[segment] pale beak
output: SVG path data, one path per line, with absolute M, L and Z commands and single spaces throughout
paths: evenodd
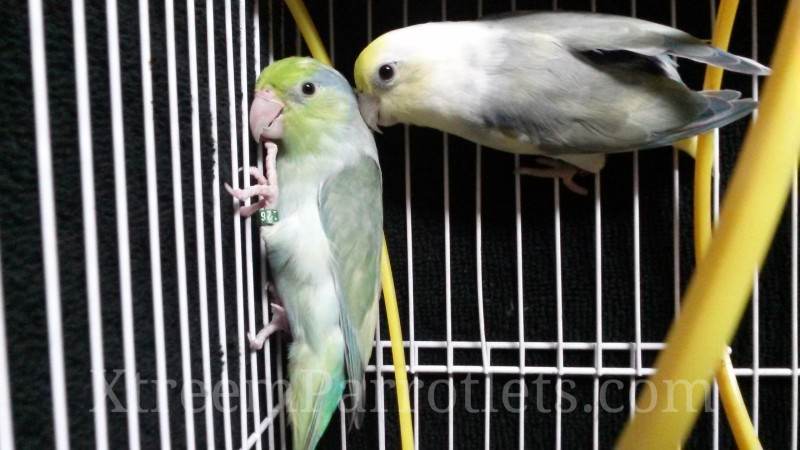
M 249 119 L 250 130 L 253 137 L 257 142 L 272 141 L 281 139 L 283 135 L 283 124 L 282 113 L 284 105 L 270 89 L 255 92 L 255 97 L 251 104 Z
M 380 98 L 372 94 L 358 93 L 358 104 L 360 112 L 365 123 L 373 130 L 378 133 L 382 133 L 379 128 L 380 120 Z

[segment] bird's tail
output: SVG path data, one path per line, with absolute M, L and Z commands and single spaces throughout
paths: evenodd
M 740 93 L 732 90 L 722 90 L 720 91 L 703 91 L 699 93 L 706 98 L 706 109 L 693 121 L 681 127 L 663 132 L 648 147 L 655 147 L 669 145 L 692 137 L 713 129 L 722 127 L 750 114 L 757 106 L 757 102 L 752 99 L 739 99 Z
M 314 450 L 325 430 L 342 396 L 345 384 L 344 375 L 344 364 L 342 354 L 342 342 L 338 346 L 328 340 L 327 346 L 320 352 L 314 352 L 310 346 L 301 342 L 294 342 L 290 352 L 289 371 L 290 389 L 288 407 L 293 428 L 293 450 Z

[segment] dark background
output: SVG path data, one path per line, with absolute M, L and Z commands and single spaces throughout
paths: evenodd
M 0 98 L 0 231 L 15 433 L 18 449 L 52 448 L 53 441 L 34 132 L 27 7 L 3 0 L 1 17 Z M 45 7 L 47 61 L 54 169 L 70 435 L 73 449 L 94 445 L 80 192 L 71 14 L 67 3 L 47 0 Z M 142 380 L 155 380 L 155 368 L 147 216 L 137 2 L 121 1 L 119 15 L 137 369 Z M 123 365 L 111 140 L 105 8 L 103 1 L 91 0 L 86 4 L 103 317 L 105 363 L 109 382 Z M 410 155 L 416 340 L 445 340 L 445 288 L 442 135 L 434 130 L 410 129 Z M 488 341 L 518 341 L 513 156 L 484 149 L 481 170 L 483 291 Z M 642 341 L 661 342 L 673 317 L 672 150 L 659 149 L 640 153 Z M 633 186 L 632 155 L 612 156 L 602 174 L 603 340 L 609 343 L 634 341 Z M 522 193 L 525 340 L 556 341 L 553 183 L 548 180 L 523 178 Z M 453 340 L 478 340 L 475 225 L 476 146 L 450 136 L 449 171 L 453 320 Z M 169 378 L 180 380 L 180 355 L 167 93 L 164 5 L 156 0 L 150 7 L 161 250 Z M 562 252 L 564 340 L 595 341 L 594 197 L 580 197 L 562 189 L 560 207 Z M 760 279 L 760 367 L 789 367 L 791 354 L 790 303 L 790 225 L 787 207 Z M 191 157 L 190 105 L 185 3 L 175 2 L 182 165 L 193 376 L 202 377 Z M 408 334 L 408 305 L 403 128 L 394 126 L 377 137 L 385 183 L 385 223 L 406 338 Z M 218 346 L 210 185 L 212 170 L 204 0 L 196 6 L 201 132 L 211 343 Z M 356 54 L 368 42 L 367 1 L 332 1 L 335 37 L 329 31 L 329 1 L 311 1 L 308 5 L 325 43 L 334 42 L 335 64 L 349 79 Z M 752 17 L 753 0 L 742 0 L 730 49 L 736 54 L 753 55 L 752 26 L 757 26 L 759 61 L 769 62 L 785 2 L 763 0 Z M 761 377 L 759 430 L 765 448 L 788 448 L 790 438 L 791 378 Z M 223 1 L 217 1 L 214 8 L 220 169 L 222 181 L 231 180 Z M 275 57 L 294 54 L 297 39 L 291 16 L 280 1 L 260 2 L 261 62 L 268 61 L 268 33 L 273 32 Z M 230 376 L 237 380 L 233 232 L 223 192 L 223 258 Z M 683 290 L 693 270 L 691 212 L 693 161 L 680 154 L 680 281 Z M 492 377 L 491 448 L 516 447 L 519 415 L 502 408 L 502 387 L 515 376 Z M 420 448 L 441 449 L 447 446 L 447 416 L 428 407 L 429 386 L 444 375 L 421 375 Z M 483 412 L 467 412 L 463 387 L 456 388 L 455 448 L 483 448 Z M 526 448 L 549 448 L 555 441 L 555 414 L 536 413 L 532 396 L 526 416 Z M 677 1 L 677 26 L 702 38 L 710 38 L 711 8 L 704 2 Z M 591 447 L 592 415 L 581 408 L 562 417 L 563 448 L 578 449 Z M 609 449 L 628 416 L 628 389 L 610 392 L 610 404 L 626 407 L 616 413 L 600 413 L 600 447 Z M 374 1 L 371 6 L 373 36 L 403 25 L 402 1 Z M 727 182 L 748 122 L 743 120 L 721 131 L 722 186 Z M 753 367 L 752 312 L 747 310 L 733 346 L 736 367 Z M 378 415 L 369 413 L 363 430 L 348 435 L 348 448 L 377 448 Z M 184 428 L 179 388 L 170 389 L 171 435 L 175 448 L 183 448 Z M 440 2 L 408 1 L 409 24 L 442 19 Z M 664 23 L 671 21 L 669 1 L 634 1 L 637 16 Z M 156 412 L 139 414 L 143 448 L 157 448 L 160 439 Z M 704 413 L 686 448 L 712 448 L 712 413 Z M 386 389 L 386 446 L 399 447 L 394 392 Z M 127 446 L 125 413 L 108 413 L 111 449 Z M 478 1 L 452 1 L 445 7 L 448 19 L 471 19 L 478 15 Z M 579 404 L 591 403 L 593 378 L 571 377 Z M 683 60 L 680 70 L 689 86 L 700 88 L 703 67 Z M 232 5 L 236 92 L 239 96 L 238 2 Z M 597 0 L 597 11 L 630 15 L 631 2 Z M 724 85 L 752 96 L 751 78 L 728 73 Z M 527 365 L 555 366 L 555 351 L 527 352 Z M 593 351 L 565 352 L 567 366 L 593 366 Z M 252 3 L 247 1 L 247 71 L 252 84 Z M 605 366 L 630 367 L 630 352 L 605 352 Z M 338 418 L 334 418 L 320 448 L 339 448 Z M 445 351 L 420 350 L 420 364 L 445 364 Z M 518 365 L 517 350 L 492 353 L 492 364 Z M 484 377 L 473 375 L 472 404 L 484 405 Z M 139 394 L 142 408 L 155 408 L 155 386 L 148 382 Z M 455 352 L 455 364 L 481 364 L 479 350 Z M 509 10 L 511 1 L 483 1 L 484 14 Z M 560 10 L 589 10 L 590 0 L 559 1 Z M 740 377 L 745 399 L 752 410 L 753 377 Z M 551 9 L 550 1 L 519 1 L 518 9 Z M 720 449 L 734 446 L 721 413 Z M 204 415 L 195 415 L 198 446 L 205 446 Z M 215 413 L 216 447 L 222 447 L 222 414 Z M 211 352 L 214 381 L 219 380 L 219 353 Z M 237 411 L 232 416 L 235 447 L 240 443 Z M 447 391 L 442 387 L 430 394 L 443 406 Z M 556 396 L 552 387 L 544 392 L 544 402 L 551 406 Z M 656 352 L 645 352 L 644 365 L 650 367 Z M 114 392 L 125 399 L 121 379 Z M 585 177 L 581 184 L 592 188 L 592 177 Z M 458 387 L 465 377 L 456 375 L 454 381 Z

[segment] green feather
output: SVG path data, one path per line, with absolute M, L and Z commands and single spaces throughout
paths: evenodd
M 377 317 L 377 306 L 382 220 L 381 175 L 377 162 L 365 155 L 353 165 L 344 169 L 325 183 L 320 194 L 320 209 L 323 228 L 331 241 L 333 249 L 338 295 L 341 307 L 341 321 L 346 347 L 346 360 L 351 392 L 356 413 L 353 417 L 356 426 L 360 428 L 364 398 L 363 392 L 364 373 L 371 351 Z
M 325 431 L 348 382 L 358 411 L 364 406 L 364 372 L 371 353 L 377 314 L 380 250 L 382 231 L 382 186 L 374 139 L 361 118 L 352 89 L 339 73 L 309 58 L 288 58 L 275 62 L 263 71 L 257 83 L 257 89 L 271 89 L 283 102 L 284 137 L 279 144 L 277 169 L 281 195 L 276 206 L 281 219 L 276 225 L 262 228 L 272 277 L 285 306 L 294 340 L 290 346 L 289 363 L 290 394 L 287 405 L 292 423 L 295 450 L 313 450 Z M 314 95 L 303 94 L 303 83 L 314 83 Z M 355 414 L 355 424 L 359 424 L 360 414 Z

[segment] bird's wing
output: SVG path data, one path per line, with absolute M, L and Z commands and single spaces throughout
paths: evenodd
M 504 56 L 492 58 L 482 65 L 485 76 L 472 91 L 481 93 L 480 108 L 473 108 L 471 119 L 473 128 L 481 127 L 504 138 L 527 143 L 548 155 L 620 152 L 642 147 L 653 140 L 654 134 L 684 126 L 706 109 L 703 98 L 687 89 L 680 81 L 673 79 L 659 59 L 630 52 L 594 53 L 588 57 L 565 46 L 551 36 L 537 32 L 500 33 L 490 53 Z
M 353 417 L 356 427 L 360 426 L 364 399 L 364 373 L 371 351 L 377 317 L 377 304 L 379 281 L 379 265 L 382 231 L 382 183 L 380 170 L 377 161 L 365 155 L 330 178 L 322 185 L 319 196 L 319 204 L 321 220 L 332 249 L 334 277 L 340 304 L 340 321 L 346 345 L 345 356 L 349 385 L 356 412 Z
M 685 32 L 668 26 L 630 17 L 592 13 L 568 12 L 538 12 L 501 17 L 489 22 L 508 27 L 548 34 L 575 51 L 610 51 L 623 50 L 650 56 L 672 55 L 720 67 L 730 71 L 754 75 L 767 75 L 771 71 L 767 67 L 753 60 L 723 51 Z
M 752 108 L 748 101 L 692 92 L 678 79 L 665 53 L 643 51 L 654 46 L 645 43 L 648 35 L 652 41 L 658 40 L 639 28 L 653 26 L 675 34 L 679 31 L 647 22 L 609 16 L 563 13 L 535 13 L 486 23 L 497 30 L 496 37 L 481 64 L 485 75 L 472 91 L 481 93 L 480 108 L 473 109 L 471 125 L 519 142 L 528 142 L 549 156 L 556 157 L 565 154 L 608 153 L 668 145 L 671 139 L 680 139 L 735 120 Z M 626 50 L 612 44 L 614 35 L 619 41 L 627 34 L 636 45 L 628 45 Z M 596 34 L 598 45 L 589 50 L 588 39 Z M 587 31 L 589 38 L 581 37 L 576 31 Z M 514 25 L 500 28 L 499 23 Z M 665 36 L 654 34 L 663 42 Z M 610 32 L 597 32 L 597 27 Z M 643 52 L 632 51 L 634 46 Z

